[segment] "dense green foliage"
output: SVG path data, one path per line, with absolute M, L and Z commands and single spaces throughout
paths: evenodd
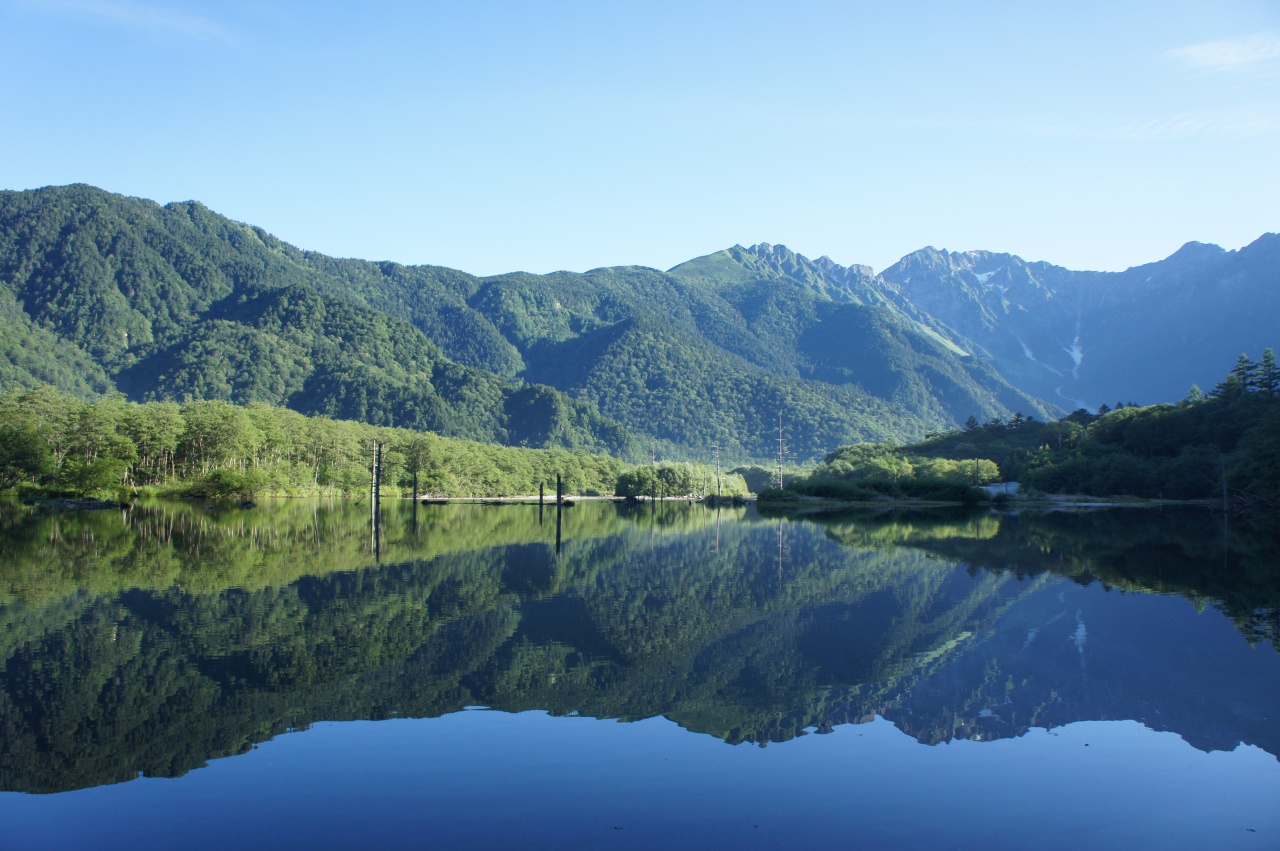
M 321 275 L 302 254 L 262 231 L 227 220 L 197 203 L 159 205 L 82 186 L 0 193 L 0 351 L 9 357 L 0 367 L 4 390 L 46 382 L 82 396 L 117 388 L 136 400 L 216 400 L 286 406 L 301 412 L 523 446 L 550 446 L 635 455 L 637 446 L 623 428 L 601 416 L 594 407 L 546 387 L 521 386 L 495 374 L 454 362 L 414 325 L 321 291 Z
M 994 462 L 984 458 L 963 461 L 907 454 L 891 446 L 880 444 L 860 444 L 841 447 L 829 454 L 809 475 L 812 480 L 909 479 L 935 479 L 965 484 L 980 485 L 1000 480 L 1000 470 Z
M 409 495 L 416 479 L 418 493 L 453 496 L 536 494 L 541 484 L 553 488 L 559 474 L 568 493 L 611 493 L 625 465 L 611 457 L 557 449 L 537 450 L 478 443 L 407 430 L 318 417 L 261 404 L 238 406 L 221 401 L 132 403 L 113 396 L 88 403 L 45 386 L 0 396 L 0 488 L 26 486 L 55 492 L 120 494 L 151 490 L 217 497 L 317 494 L 358 495 L 369 492 L 374 442 L 383 444 L 383 495 Z
M 715 467 L 687 462 L 663 462 L 653 465 L 639 466 L 618 476 L 616 495 L 637 497 L 646 496 L 669 497 L 675 496 L 745 495 L 749 492 L 747 484 L 741 475 L 722 471 L 718 482 Z
M 337 259 L 295 249 L 257 228 L 230 221 L 193 202 L 161 206 L 79 185 L 0 194 L 0 283 L 14 299 L 10 310 L 0 304 L 0 390 L 46 382 L 82 396 L 116 388 L 135 400 L 262 402 L 311 413 L 516 445 L 579 448 L 636 458 L 633 433 L 674 457 L 708 461 L 714 443 L 736 459 L 770 457 L 780 414 L 800 459 L 816 458 L 829 446 L 861 440 L 911 439 L 977 411 L 988 417 L 1049 409 L 1007 384 L 981 359 L 958 346 L 909 306 L 835 280 L 799 255 L 778 264 L 740 247 L 693 261 L 668 272 L 631 266 L 538 276 L 521 273 L 482 279 L 447 269 Z
M 1079 410 L 1062 419 L 1048 423 L 1018 415 L 1008 421 L 996 417 L 982 425 L 972 416 L 961 431 L 956 429 L 931 435 L 922 442 L 905 447 L 904 451 L 920 457 L 956 460 L 989 459 L 996 465 L 1002 479 L 1010 481 L 1019 480 L 1027 458 L 1046 444 L 1056 451 L 1072 446 L 1095 416 L 1086 411 Z
M 1243 355 L 1232 373 L 1207 396 L 1195 388 L 1181 403 L 1140 407 L 1120 404 L 1113 410 L 1104 405 L 1097 416 L 1081 410 L 1059 421 L 1045 423 L 1024 419 L 1013 422 L 993 421 L 981 426 L 972 421 L 964 431 L 952 431 L 907 448 L 909 452 L 939 458 L 967 459 L 981 456 L 996 459 L 1005 478 L 1044 492 L 1177 499 L 1221 499 L 1225 480 L 1229 501 L 1254 508 L 1280 508 L 1280 396 L 1274 356 L 1269 349 L 1257 365 Z
M 975 486 L 999 480 L 1000 472 L 996 464 L 988 459 L 957 460 L 909 454 L 889 444 L 864 443 L 839 447 L 814 468 L 784 481 L 785 489 L 773 487 L 760 493 L 766 503 L 778 503 L 804 496 L 856 501 L 899 499 L 957 502 L 971 504 L 983 500 L 986 495 Z
M 777 467 L 770 468 L 759 465 L 746 465 L 733 468 L 729 472 L 741 475 L 750 493 L 759 493 L 777 482 Z M 783 470 L 788 475 L 795 471 L 793 467 L 788 467 Z
M 97 362 L 73 344 L 61 339 L 54 333 L 32 322 L 8 290 L 0 288 L 0 389 L 32 388 L 46 384 L 60 387 L 79 396 L 89 397 L 107 391 L 111 386 L 110 380 Z

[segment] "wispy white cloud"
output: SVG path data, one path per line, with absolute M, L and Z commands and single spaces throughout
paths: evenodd
M 137 30 L 158 33 L 164 33 L 202 39 L 223 39 L 229 36 L 228 31 L 220 24 L 209 18 L 161 7 L 117 0 L 46 0 L 39 6 L 78 14 Z
M 1244 71 L 1280 64 L 1280 32 L 1264 32 L 1240 38 L 1212 41 L 1195 44 L 1169 51 L 1167 55 L 1196 68 L 1219 71 Z

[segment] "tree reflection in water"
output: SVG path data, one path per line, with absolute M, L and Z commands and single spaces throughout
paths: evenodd
M 922 742 L 1003 738 L 1084 719 L 1132 719 L 1179 734 L 1200 749 L 1230 749 L 1242 741 L 1280 754 L 1280 727 L 1270 711 L 1280 703 L 1280 664 L 1275 653 L 1280 572 L 1272 530 L 1240 526 L 1224 539 L 1220 520 L 1203 511 L 1116 510 L 1081 514 L 878 513 L 778 519 L 747 508 L 711 510 L 683 503 L 641 508 L 585 502 L 564 513 L 560 554 L 537 506 L 481 506 L 384 504 L 379 565 L 370 551 L 367 510 L 348 502 L 288 501 L 249 510 L 161 502 L 124 511 L 45 515 L 6 505 L 0 537 L 0 789 L 51 792 L 151 776 L 174 776 L 319 720 L 438 716 L 471 705 L 636 720 L 661 714 L 698 733 L 762 745 L 883 716 Z

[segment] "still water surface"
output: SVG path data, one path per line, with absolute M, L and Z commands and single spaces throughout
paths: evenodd
M 1205 512 L 1137 510 L 1038 514 L 866 513 L 800 518 L 678 504 L 638 508 L 582 502 L 558 515 L 532 506 L 383 506 L 380 536 L 372 540 L 367 503 L 280 501 L 253 510 L 162 502 L 121 511 L 43 515 L 12 505 L 0 509 L 0 848 L 696 847 L 1280 848 L 1280 551 L 1266 530 L 1227 527 Z

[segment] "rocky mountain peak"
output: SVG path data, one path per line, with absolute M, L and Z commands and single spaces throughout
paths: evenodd
M 1233 252 L 1229 252 L 1217 245 L 1191 241 L 1184 244 L 1175 252 L 1162 260 L 1140 266 L 1134 267 L 1127 271 L 1150 275 L 1179 277 L 1184 274 L 1216 264 Z
M 808 285 L 813 285 L 818 282 L 842 288 L 863 284 L 877 278 L 872 267 L 860 264 L 846 266 L 833 262 L 826 254 L 814 261 L 780 244 L 773 245 L 762 242 L 744 249 L 737 245 L 735 249 L 760 260 L 771 271 Z
M 826 254 L 812 261 L 814 266 L 821 270 L 829 277 L 841 283 L 850 283 L 872 279 L 877 277 L 872 267 L 861 264 L 841 265 L 831 260 Z
M 898 284 L 908 284 L 911 278 L 947 276 L 955 271 L 950 253 L 944 250 L 939 250 L 930 245 L 904 256 L 899 261 L 883 271 L 881 275 L 885 280 Z

